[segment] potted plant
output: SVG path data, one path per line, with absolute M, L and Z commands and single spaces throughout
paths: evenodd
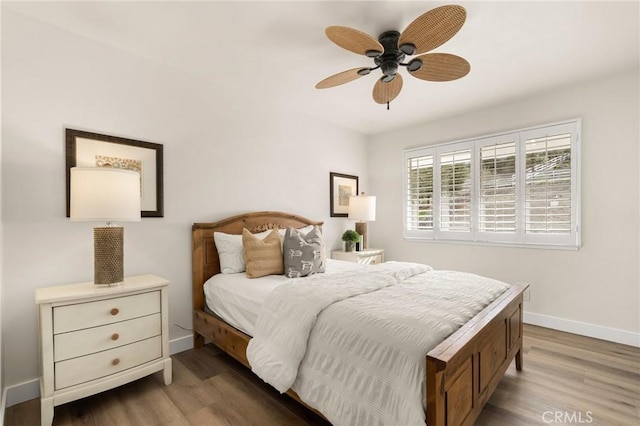
M 360 236 L 356 231 L 352 230 L 347 230 L 342 234 L 342 239 L 345 243 L 345 251 L 347 252 L 351 252 L 355 251 L 356 243 L 360 241 Z

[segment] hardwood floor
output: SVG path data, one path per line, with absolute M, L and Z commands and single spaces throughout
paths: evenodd
M 524 325 L 524 367 L 521 373 L 511 366 L 477 421 L 476 425 L 496 426 L 505 425 L 583 424 L 604 425 L 640 425 L 640 349 L 533 326 Z M 161 376 L 154 375 L 104 393 L 56 407 L 53 425 L 120 425 L 124 426 L 155 425 L 260 425 L 328 425 L 325 421 L 265 384 L 244 367 L 211 345 L 202 349 L 186 351 L 173 356 L 173 383 L 169 386 L 163 386 Z M 39 399 L 8 407 L 5 414 L 5 425 L 38 425 L 40 421 Z

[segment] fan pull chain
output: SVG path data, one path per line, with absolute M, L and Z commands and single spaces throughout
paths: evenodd
M 387 110 L 391 109 L 389 107 L 389 102 L 387 102 Z

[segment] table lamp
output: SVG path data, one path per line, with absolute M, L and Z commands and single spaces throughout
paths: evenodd
M 106 222 L 106 226 L 94 228 L 94 285 L 113 285 L 124 281 L 123 262 L 123 227 L 113 226 L 112 221 L 141 221 L 140 173 L 122 169 L 91 167 L 72 167 L 70 171 L 70 221 L 97 221 Z
M 351 219 L 356 220 L 355 230 L 362 236 L 362 251 L 368 247 L 367 242 L 367 221 L 375 221 L 376 209 L 376 196 L 367 196 L 363 193 L 358 196 L 351 196 L 349 200 L 348 217 Z

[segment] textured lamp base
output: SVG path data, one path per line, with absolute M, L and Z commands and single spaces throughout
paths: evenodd
M 98 227 L 94 229 L 94 284 L 99 285 L 112 285 L 120 283 L 124 281 L 123 266 L 123 227 Z
M 355 227 L 356 232 L 362 236 L 362 246 L 360 250 L 364 250 L 368 247 L 367 242 L 367 222 L 356 222 Z

